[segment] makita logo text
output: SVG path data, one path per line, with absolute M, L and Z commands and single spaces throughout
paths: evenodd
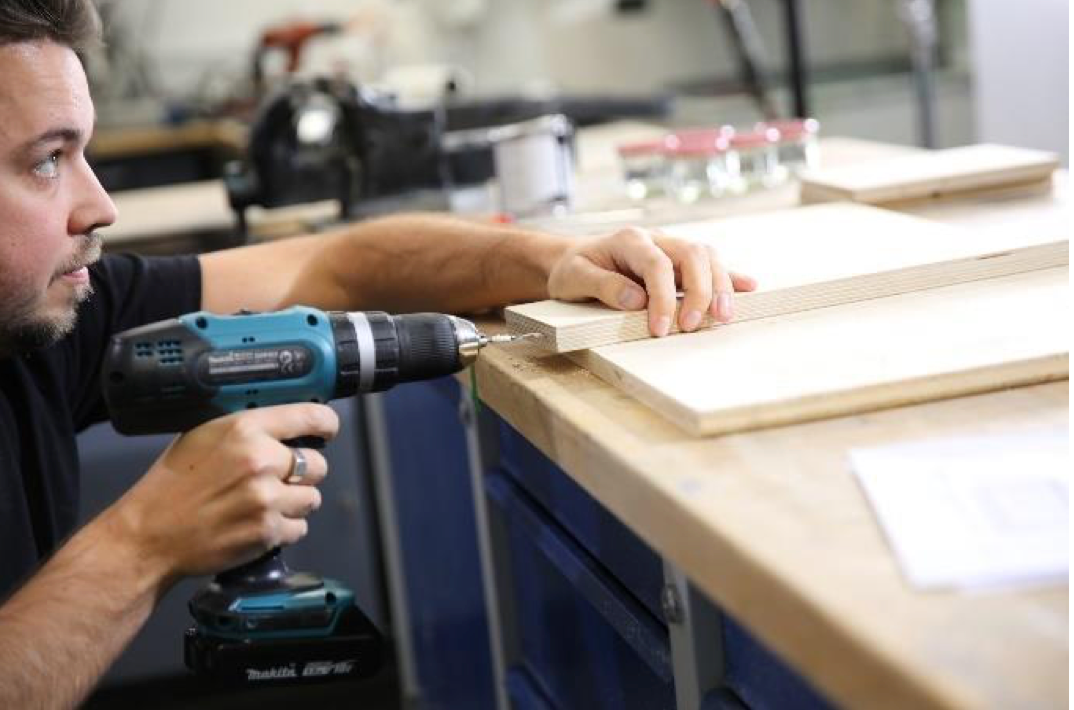
M 258 681 L 282 679 L 297 678 L 298 674 L 294 665 L 276 667 L 263 670 L 247 668 L 246 671 L 248 681 Z
M 246 668 L 246 681 L 264 681 L 290 679 L 323 677 L 335 675 L 350 675 L 354 670 L 357 662 L 352 659 L 340 661 L 313 661 L 306 663 L 301 672 L 298 671 L 295 664 L 264 669 Z

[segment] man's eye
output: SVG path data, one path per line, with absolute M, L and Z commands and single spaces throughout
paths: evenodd
M 37 176 L 48 179 L 53 179 L 58 177 L 59 163 L 61 156 L 61 151 L 55 151 L 44 160 L 34 166 L 33 171 Z

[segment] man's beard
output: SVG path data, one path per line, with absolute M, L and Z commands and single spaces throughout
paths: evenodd
M 4 356 L 43 348 L 53 345 L 72 331 L 77 320 L 78 306 L 93 294 L 92 286 L 88 283 L 75 285 L 68 303 L 61 313 L 49 315 L 42 313 L 42 295 L 29 294 L 22 298 L 16 298 L 6 304 L 0 304 L 0 356 Z M 67 273 L 97 260 L 101 252 L 101 238 L 95 233 L 82 238 L 83 242 L 73 256 L 56 271 L 50 285 Z

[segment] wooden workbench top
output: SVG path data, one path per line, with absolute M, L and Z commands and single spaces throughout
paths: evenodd
M 529 345 L 487 349 L 476 365 L 479 396 L 654 548 L 684 570 L 693 582 L 841 705 L 872 708 L 1051 708 L 1067 704 L 1068 589 L 978 594 L 914 591 L 905 581 L 847 462 L 848 449 L 948 436 L 1009 432 L 1046 425 L 1065 425 L 1068 411 L 1067 381 L 801 425 L 708 439 L 695 439 L 561 356 L 544 354 Z

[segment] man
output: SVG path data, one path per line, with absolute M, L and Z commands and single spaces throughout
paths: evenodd
M 648 309 L 652 334 L 666 335 L 673 313 L 677 277 L 686 294 L 679 326 L 692 331 L 705 311 L 730 320 L 732 291 L 753 288 L 749 279 L 728 274 L 707 248 L 641 230 L 626 230 L 606 238 L 582 241 L 439 216 L 401 216 L 366 222 L 329 235 L 304 237 L 206 255 L 153 259 L 101 255 L 98 230 L 116 220 L 115 210 L 82 155 L 93 128 L 94 112 L 77 52 L 98 40 L 99 21 L 89 0 L 5 0 L 0 5 L 0 547 L 0 707 L 68 707 L 82 700 L 174 582 L 185 576 L 210 574 L 249 560 L 275 545 L 293 543 L 307 533 L 306 516 L 322 503 L 316 486 L 328 472 L 322 455 L 307 450 L 308 471 L 299 483 L 288 483 L 294 455 L 279 441 L 303 435 L 334 436 L 338 421 L 329 407 L 303 403 L 250 411 L 212 421 L 177 438 L 133 488 L 98 517 L 72 535 L 79 497 L 75 433 L 106 416 L 97 379 L 104 347 L 110 333 L 191 311 L 275 310 L 298 302 L 326 309 L 465 312 L 507 302 L 545 298 L 598 299 L 616 308 Z

